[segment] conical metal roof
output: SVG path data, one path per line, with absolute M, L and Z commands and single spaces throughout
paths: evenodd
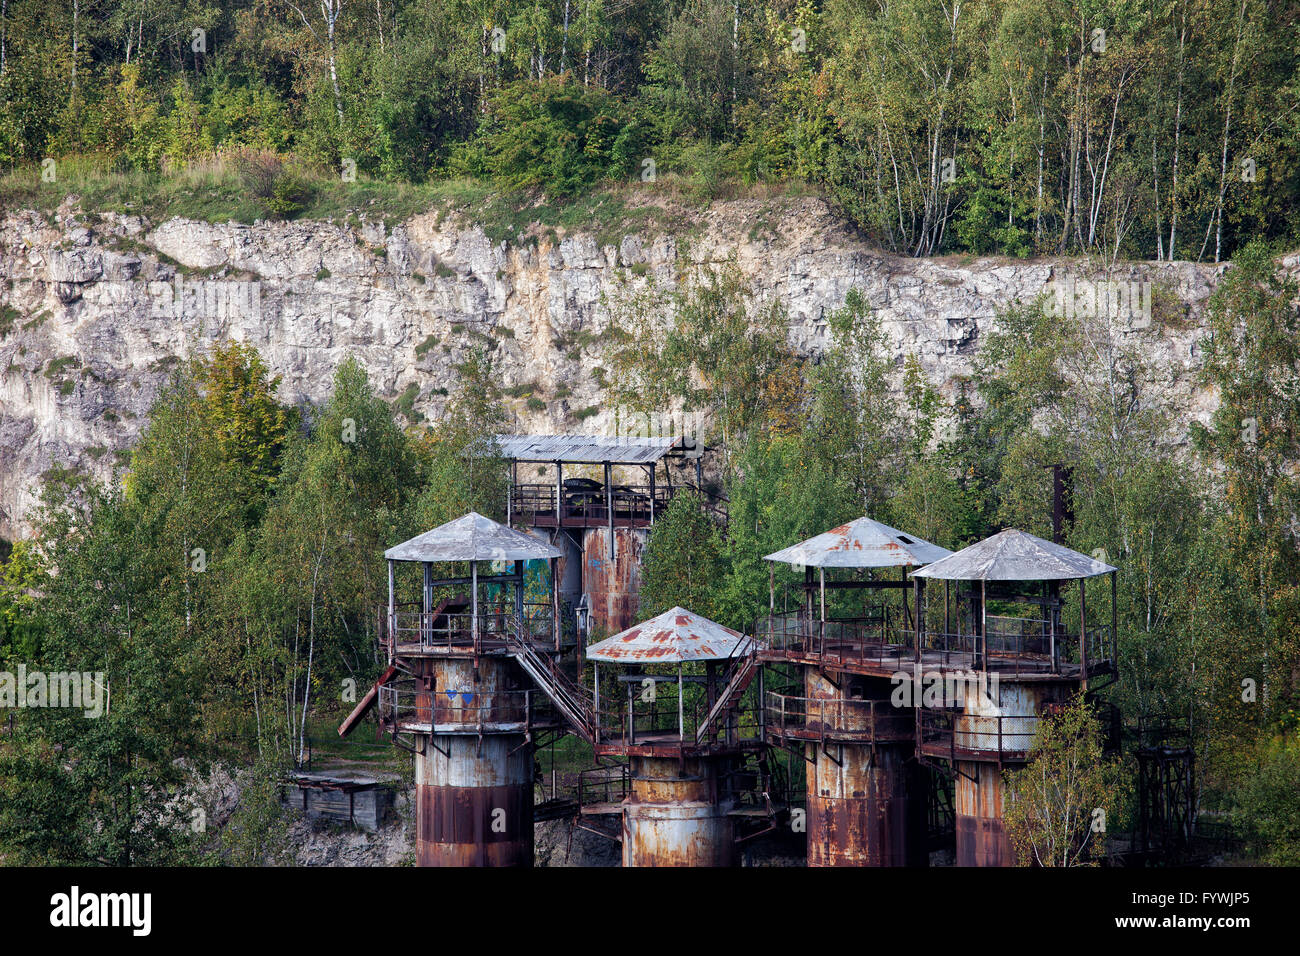
M 828 568 L 871 568 L 909 566 L 930 564 L 953 553 L 949 550 L 866 517 L 862 517 L 829 531 L 766 556 L 765 560 L 801 566 Z
M 475 512 L 470 513 L 386 550 L 384 555 L 387 560 L 424 562 L 505 560 L 510 561 L 559 557 L 561 552 L 547 543 L 493 521 Z
M 1114 567 L 1068 548 L 1016 529 L 1007 529 L 915 572 L 913 576 L 949 580 L 1024 581 L 1068 580 L 1093 577 L 1115 571 Z
M 676 607 L 587 648 L 587 659 L 625 663 L 675 663 L 726 659 L 747 652 L 752 642 L 740 633 L 680 607 Z

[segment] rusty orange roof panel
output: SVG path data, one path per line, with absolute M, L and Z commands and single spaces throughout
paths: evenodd
M 587 656 L 590 660 L 624 663 L 678 663 L 692 661 L 723 660 L 748 653 L 752 645 L 751 640 L 740 633 L 680 607 L 675 607 L 654 618 L 636 625 L 588 648 Z

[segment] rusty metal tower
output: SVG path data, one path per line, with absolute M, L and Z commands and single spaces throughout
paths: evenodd
M 1003 769 L 1025 764 L 1040 720 L 1079 690 L 1096 690 L 1096 679 L 1115 677 L 1116 568 L 1065 547 L 1010 528 L 913 573 L 917 581 L 945 581 L 942 616 L 924 605 L 924 587 L 919 589 L 914 665 L 918 679 L 933 676 L 962 693 L 940 695 L 941 705 L 917 707 L 918 753 L 955 775 L 956 861 L 959 866 L 1014 866 L 1015 857 L 1003 824 L 1004 794 Z M 1105 574 L 1111 575 L 1111 625 L 1089 626 L 1086 580 Z M 1078 621 L 1063 621 L 1062 585 L 1077 582 Z M 952 583 L 960 584 L 954 606 Z
M 747 804 L 746 797 L 766 793 L 745 760 L 762 752 L 761 728 L 756 711 L 743 708 L 746 690 L 761 671 L 751 639 L 678 606 L 589 648 L 586 655 L 593 664 L 593 692 L 600 721 L 594 747 L 598 759 L 626 761 L 626 796 L 619 803 L 586 808 L 588 813 L 615 813 L 620 816 L 624 866 L 729 866 L 735 862 L 737 840 L 747 820 L 773 817 L 771 801 Z M 608 689 L 602 698 L 602 687 L 619 689 L 612 698 Z
M 385 673 L 339 729 L 344 735 L 377 703 L 381 725 L 415 754 L 417 864 L 424 866 L 531 866 L 533 858 L 534 741 L 540 732 L 563 732 L 565 722 L 584 728 L 591 719 L 579 694 L 565 700 L 557 660 L 562 649 L 554 576 L 558 549 L 473 512 L 387 550 L 389 591 L 380 637 L 389 662 Z M 529 603 L 526 592 L 525 561 L 547 560 L 551 584 L 547 603 Z M 482 574 L 480 564 L 496 565 Z M 545 694 L 534 688 L 545 680 Z
M 764 662 L 796 664 L 802 672 L 802 694 L 766 693 L 766 734 L 771 743 L 798 751 L 807 763 L 807 860 L 809 866 L 924 866 L 928 860 L 926 803 L 929 787 L 928 771 L 914 756 L 915 719 L 911 710 L 892 701 L 892 677 L 908 664 L 905 648 L 914 629 L 908 598 L 908 569 L 949 556 L 948 550 L 865 517 L 765 557 L 768 562 L 789 564 L 804 571 L 804 601 L 795 611 L 776 611 L 774 571 L 771 578 L 769 613 L 754 628 L 763 645 L 759 653 Z M 840 613 L 828 612 L 827 591 L 839 596 Z M 893 588 L 903 599 L 895 603 L 879 600 Z M 898 569 L 898 578 L 886 577 L 888 569 Z
M 704 487 L 702 463 L 706 448 L 690 436 L 626 437 L 574 434 L 534 435 L 496 435 L 500 455 L 509 463 L 509 488 L 506 503 L 507 523 L 534 528 L 563 552 L 558 578 L 562 604 L 585 612 L 593 627 L 608 635 L 635 623 L 640 589 L 641 556 L 652 527 L 676 494 L 686 491 L 695 492 L 718 520 L 726 522 L 720 503 Z

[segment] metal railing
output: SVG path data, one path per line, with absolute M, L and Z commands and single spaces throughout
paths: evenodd
M 866 700 L 847 698 L 814 698 L 767 692 L 765 703 L 768 732 L 786 738 L 810 740 L 900 741 L 913 739 L 916 731 L 915 720 L 910 710 L 896 707 L 888 700 Z
M 725 526 L 727 519 L 727 499 L 687 483 L 671 486 L 656 484 L 653 489 L 648 485 L 614 485 L 608 494 L 603 483 L 579 488 L 565 487 L 558 494 L 560 526 L 577 527 L 600 527 L 610 523 L 611 509 L 614 525 L 644 526 L 662 513 L 677 494 L 684 492 L 698 493 L 702 508 Z M 519 483 L 509 489 L 511 514 L 531 524 L 549 527 L 556 527 L 557 491 L 555 484 L 539 483 Z
M 381 621 L 387 617 L 387 627 L 380 638 L 391 656 L 395 645 L 417 645 L 425 649 L 446 649 L 490 646 L 504 646 L 507 636 L 520 633 L 526 639 L 550 645 L 554 643 L 554 612 L 549 604 L 526 604 L 521 618 L 512 609 L 504 610 L 494 607 L 479 610 L 477 624 L 477 635 L 474 630 L 474 616 L 469 612 L 448 613 L 396 610 L 389 616 L 385 607 L 380 610 Z
M 615 701 L 602 696 L 596 716 L 599 727 L 599 742 L 603 744 L 674 743 L 679 742 L 685 746 L 703 745 L 719 737 L 729 740 L 757 740 L 761 735 L 758 721 L 759 713 L 755 685 L 746 688 L 718 714 L 717 709 L 729 685 L 724 681 L 718 685 L 719 697 L 710 705 L 701 688 L 698 693 L 693 693 L 689 684 L 680 711 L 676 684 L 670 681 L 657 684 L 657 692 L 652 700 L 644 700 L 640 685 L 633 684 L 630 698 Z
M 481 692 L 471 688 L 461 689 L 454 688 L 426 690 L 416 687 L 389 684 L 380 687 L 378 702 L 380 722 L 401 729 L 414 725 L 469 732 L 484 727 L 527 725 L 530 721 L 535 694 L 528 690 Z
M 596 715 L 599 725 L 599 738 L 602 743 L 621 742 L 624 746 L 640 742 L 678 740 L 685 744 L 693 744 L 700 724 L 708 710 L 703 700 L 683 704 L 679 714 L 679 702 L 675 692 L 672 696 L 656 694 L 653 700 L 645 701 L 636 687 L 634 693 L 626 700 L 615 703 L 602 700 Z
M 755 620 L 754 633 L 775 656 L 817 660 L 888 670 L 909 669 L 916 657 L 916 637 L 902 611 L 886 606 L 877 614 L 863 618 L 820 620 L 803 609 L 770 614 Z M 1059 629 L 1054 635 L 1047 620 L 990 615 L 986 618 L 987 642 L 971 630 L 956 632 L 925 628 L 921 638 L 922 659 L 928 664 L 982 669 L 1012 674 L 1036 674 L 1054 671 L 1054 664 L 1080 664 L 1078 633 Z M 1087 630 L 1089 674 L 1105 669 L 1115 658 L 1115 640 L 1108 625 Z
M 895 669 L 911 659 L 913 639 L 901 612 L 896 609 L 885 607 L 877 613 L 859 618 L 820 620 L 804 610 L 775 613 L 756 619 L 753 632 L 767 652 L 841 662 L 849 662 Z
M 748 689 L 762 666 L 756 654 L 760 642 L 738 642 L 726 659 L 730 665 L 724 675 L 719 695 L 705 715 L 702 723 L 696 728 L 696 742 L 701 745 L 709 738 L 716 738 L 719 732 L 734 726 L 730 718 L 736 715 Z M 761 701 L 754 705 L 760 708 Z
M 950 760 L 990 758 L 1024 759 L 1032 747 L 1043 715 L 973 715 L 947 710 L 920 708 L 917 712 L 918 745 L 923 752 L 932 756 L 946 757 Z
M 588 807 L 599 804 L 620 804 L 630 793 L 630 777 L 628 765 L 619 764 L 614 766 L 590 768 L 579 772 L 577 788 L 577 800 L 579 807 Z
M 564 488 L 558 495 L 561 521 L 564 526 L 600 526 L 608 523 L 612 512 L 614 524 L 648 524 L 652 516 L 652 501 L 654 515 L 662 513 L 677 490 L 659 486 L 652 489 L 647 485 L 616 485 L 608 494 L 603 486 L 588 488 Z M 516 484 L 511 490 L 511 512 L 533 524 L 554 526 L 557 506 L 557 490 L 555 484 Z

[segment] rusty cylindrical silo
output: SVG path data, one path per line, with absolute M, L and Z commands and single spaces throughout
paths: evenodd
M 956 839 L 955 854 L 957 866 L 972 867 L 1016 866 L 1016 858 L 1003 821 L 1005 787 L 999 766 L 991 762 L 959 761 L 957 765 L 954 800 Z
M 999 681 L 995 676 L 969 687 L 954 728 L 956 750 L 982 759 L 957 761 L 954 800 L 956 839 L 955 853 L 957 866 L 1017 866 L 1018 860 L 1003 820 L 1007 801 L 1003 772 L 1024 766 L 1043 715 L 1053 706 L 1065 700 L 1070 687 L 1062 682 Z
M 533 746 L 523 734 L 492 732 L 494 725 L 518 724 L 522 694 L 514 689 L 516 664 L 509 657 L 482 657 L 478 659 L 478 681 L 474 679 L 474 663 L 472 659 L 436 658 L 420 662 L 433 681 L 427 704 L 435 728 L 450 731 L 431 734 L 415 757 L 417 865 L 423 866 L 531 866 L 533 862 Z
M 623 866 L 644 866 L 727 867 L 735 864 L 735 836 L 733 823 L 728 814 L 732 802 L 720 797 L 719 758 L 701 757 L 690 758 L 633 756 L 629 759 L 631 789 L 623 811 Z
M 863 705 L 873 699 L 889 702 L 889 682 L 837 674 L 834 682 L 819 667 L 805 667 L 805 689 L 809 708 L 837 725 L 827 727 L 825 733 L 842 741 L 856 737 L 859 742 L 832 742 L 808 747 L 813 758 L 807 770 L 808 866 L 925 866 L 928 860 L 926 822 L 927 770 L 912 759 L 911 741 L 883 740 L 871 741 L 876 732 L 892 727 L 892 722 L 873 726 Z M 840 708 L 829 702 L 842 699 L 851 686 L 863 697 L 861 704 L 855 699 Z M 819 710 L 818 699 L 829 703 Z

